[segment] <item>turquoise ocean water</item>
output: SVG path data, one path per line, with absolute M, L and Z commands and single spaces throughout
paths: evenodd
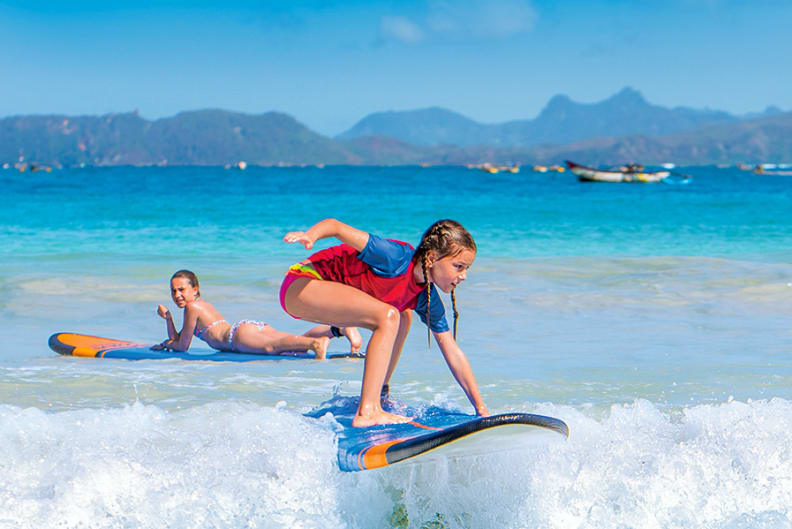
M 764 528 L 792 526 L 792 179 L 710 167 L 682 168 L 694 177 L 689 184 L 632 185 L 580 184 L 570 174 L 487 174 L 462 168 L 250 168 L 245 171 L 189 168 L 105 168 L 32 173 L 0 171 L 0 478 L 0 527 L 74 528 L 323 527 Z M 64 358 L 48 350 L 47 337 L 59 330 L 153 342 L 165 339 L 164 323 L 155 313 L 157 303 L 169 304 L 168 279 L 175 270 L 189 267 L 201 278 L 203 295 L 228 319 L 256 318 L 290 332 L 304 332 L 306 325 L 283 314 L 276 299 L 283 271 L 308 253 L 280 241 L 283 234 L 331 216 L 371 232 L 416 243 L 425 227 L 443 216 L 461 221 L 475 237 L 480 250 L 467 282 L 458 289 L 461 340 L 491 412 L 523 411 L 556 416 L 570 424 L 570 440 L 543 447 L 352 474 L 337 471 L 333 421 L 306 418 L 302 414 L 333 397 L 359 394 L 362 361 L 268 361 L 242 365 Z M 416 319 L 393 383 L 393 395 L 411 406 L 434 405 L 472 411 L 435 347 L 427 352 L 425 327 Z

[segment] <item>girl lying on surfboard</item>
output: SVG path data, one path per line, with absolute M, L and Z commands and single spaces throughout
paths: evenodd
M 172 299 L 177 306 L 184 309 L 182 332 L 177 332 L 170 311 L 163 305 L 158 305 L 157 312 L 159 316 L 166 320 L 168 339 L 151 348 L 185 351 L 189 348 L 193 335 L 204 341 L 213 348 L 218 350 L 245 353 L 270 354 L 299 351 L 314 351 L 317 359 L 325 359 L 330 338 L 344 335 L 350 340 L 351 352 L 359 352 L 362 340 L 358 331 L 355 327 L 340 328 L 324 325 L 315 327 L 301 336 L 275 330 L 268 324 L 252 320 L 242 320 L 232 324 L 226 321 L 210 303 L 200 298 L 199 282 L 197 276 L 189 270 L 179 270 L 172 277 L 170 282 Z
M 352 426 L 362 426 L 406 422 L 411 418 L 385 412 L 380 405 L 380 393 L 385 389 L 396 366 L 411 323 L 411 309 L 415 310 L 431 331 L 451 371 L 480 416 L 489 414 L 478 389 L 473 372 L 465 355 L 455 341 L 457 315 L 454 290 L 463 280 L 476 255 L 476 244 L 463 226 L 453 220 L 440 220 L 426 230 L 417 249 L 406 243 L 382 238 L 365 232 L 333 219 L 325 219 L 305 231 L 290 232 L 283 237 L 285 242 L 303 244 L 308 250 L 319 240 L 333 236 L 344 243 L 318 252 L 288 270 L 280 291 L 280 301 L 284 310 L 295 318 L 339 326 L 357 326 L 369 329 L 372 333 L 367 349 L 360 402 Z M 434 286 L 447 293 L 451 293 L 455 316 L 453 337 L 445 318 L 445 310 Z

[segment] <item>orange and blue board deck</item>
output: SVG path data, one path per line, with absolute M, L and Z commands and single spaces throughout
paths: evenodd
M 318 418 L 329 412 L 344 427 L 338 434 L 338 466 L 343 471 L 352 472 L 380 468 L 404 461 L 417 463 L 434 459 L 474 456 L 513 449 L 524 449 L 565 439 L 570 435 L 567 425 L 559 419 L 541 415 L 522 413 L 511 413 L 482 417 L 469 415 L 434 406 L 423 410 L 411 410 L 397 406 L 387 399 L 383 406 L 386 410 L 413 417 L 408 423 L 358 428 L 351 426 L 358 399 L 336 398 L 306 415 Z
M 107 358 L 134 360 L 178 359 L 192 361 L 246 362 L 268 360 L 309 359 L 314 359 L 314 353 L 294 352 L 278 354 L 253 354 L 215 351 L 210 349 L 205 352 L 181 352 L 150 349 L 153 344 L 64 332 L 53 334 L 49 339 L 49 347 L 58 354 L 82 357 Z M 326 357 L 330 359 L 341 358 L 363 358 L 363 355 L 355 353 L 328 353 Z

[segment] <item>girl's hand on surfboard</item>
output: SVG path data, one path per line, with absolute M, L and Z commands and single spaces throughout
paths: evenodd
M 306 249 L 311 249 L 313 246 L 315 241 L 311 238 L 303 231 L 296 231 L 294 232 L 289 232 L 284 236 L 283 240 L 288 243 L 299 243 L 303 244 Z
M 160 304 L 158 304 L 157 312 L 159 316 L 163 318 L 164 320 L 169 314 L 169 310 L 164 305 Z

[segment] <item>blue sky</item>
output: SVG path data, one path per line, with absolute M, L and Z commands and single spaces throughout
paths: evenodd
M 284 1 L 84 1 L 0 1 L 0 116 L 52 113 L 78 115 L 138 110 L 148 120 L 170 116 L 184 110 L 219 108 L 249 113 L 286 112 L 317 132 L 334 136 L 371 112 L 442 106 L 484 123 L 534 118 L 553 95 L 564 94 L 581 103 L 601 101 L 628 85 L 640 91 L 652 104 L 720 109 L 735 113 L 762 111 L 770 104 L 792 111 L 792 3 L 788 0 L 737 0 L 559 1 L 520 0 Z

